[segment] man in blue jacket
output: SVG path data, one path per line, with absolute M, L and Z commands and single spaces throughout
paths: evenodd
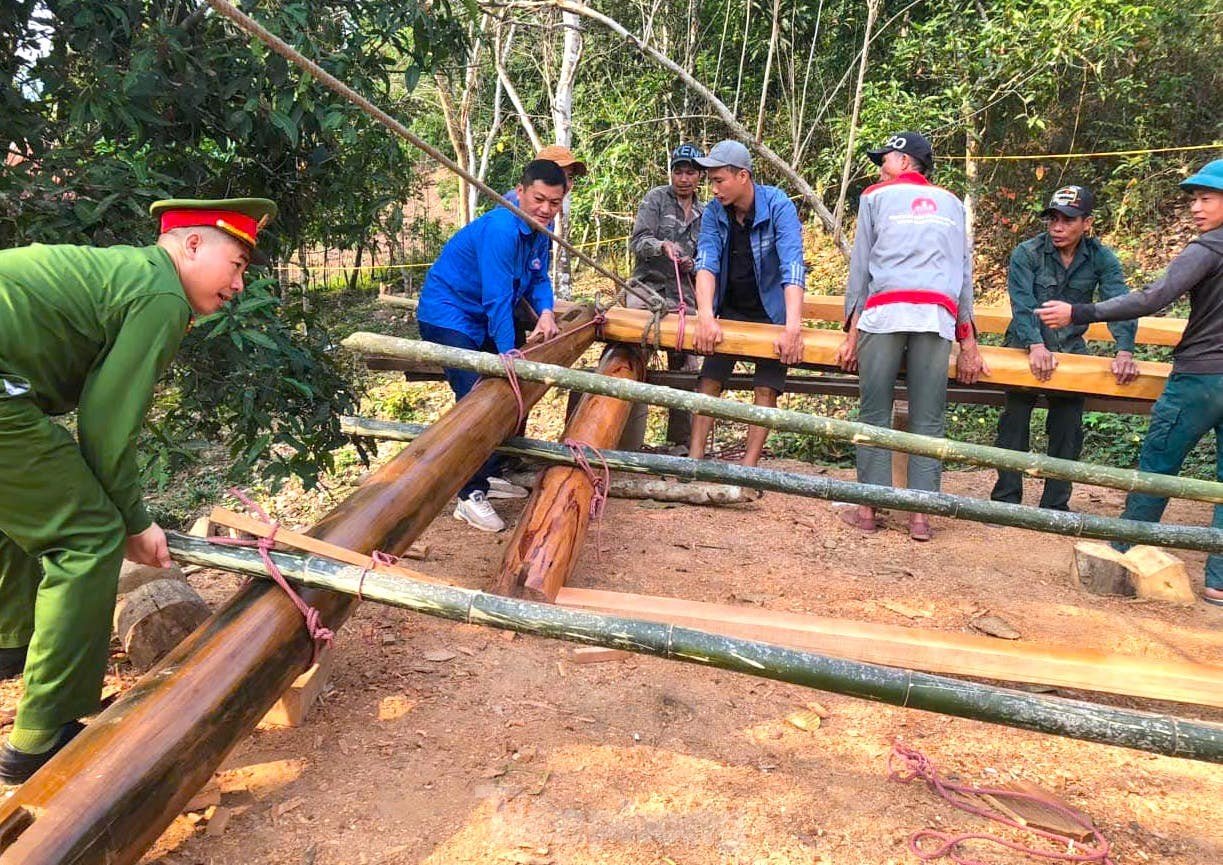
M 775 344 L 778 360 L 755 360 L 754 393 L 756 405 L 774 406 L 784 388 L 787 365 L 802 361 L 803 345 L 801 326 L 805 269 L 800 222 L 795 207 L 782 190 L 754 182 L 751 156 L 744 144 L 727 139 L 712 147 L 709 156 L 695 160 L 707 170 L 713 198 L 704 210 L 695 260 L 697 317 L 693 344 L 699 353 L 710 355 L 703 364 L 698 385 L 700 393 L 719 396 L 738 359 L 734 355 L 712 354 L 723 339 L 719 319 L 784 325 L 785 331 Z M 697 415 L 692 419 L 691 458 L 702 459 L 713 418 Z M 755 466 L 763 452 L 768 429 L 751 425 L 748 432 L 743 465 Z
M 426 277 L 417 314 L 422 339 L 453 347 L 506 354 L 517 346 L 513 310 L 524 300 L 539 318 L 527 341 L 555 336 L 558 331 L 553 312 L 553 294 L 549 273 L 550 239 L 504 207 L 496 207 L 460 230 L 447 243 Z M 527 165 L 515 190 L 521 208 L 540 224 L 547 225 L 558 213 L 567 189 L 566 173 L 554 162 L 537 159 Z M 499 532 L 506 526 L 488 500 L 488 477 L 497 475 L 498 461 L 494 455 L 463 487 L 453 516 L 483 531 Z M 457 401 L 467 394 L 479 378 L 476 373 L 454 369 L 444 370 Z

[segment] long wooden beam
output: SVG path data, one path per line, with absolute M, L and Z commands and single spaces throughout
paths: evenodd
M 965 634 L 927 630 L 628 593 L 566 587 L 557 592 L 556 603 L 563 607 L 601 612 L 684 626 L 853 660 L 940 673 L 1046 685 L 1186 703 L 1217 708 L 1223 707 L 1223 666 L 1187 661 L 1161 661 L 1069 647 L 1045 646 Z
M 263 581 L 245 586 L 206 623 L 86 728 L 73 742 L 0 805 L 0 865 L 129 865 L 138 859 L 306 665 L 312 652 L 300 614 L 281 590 Z M 310 530 L 311 535 L 364 554 L 379 548 L 393 554 L 406 549 L 502 440 L 513 433 L 519 420 L 515 400 L 506 381 L 486 378 L 421 437 L 380 468 L 349 498 Z M 578 308 L 561 314 L 562 335 L 549 343 L 526 351 L 528 355 L 566 365 L 574 362 L 593 341 L 592 312 Z M 352 597 L 311 589 L 302 596 L 320 611 L 323 624 L 337 629 L 352 609 Z M 549 386 L 523 382 L 522 397 L 527 406 L 533 405 Z
M 554 465 L 543 472 L 519 520 L 493 584 L 496 593 L 551 601 L 573 572 L 585 540 L 591 515 L 594 486 L 581 468 Z M 582 442 L 599 449 L 613 447 L 618 442 L 630 412 L 631 403 L 604 396 L 584 394 L 567 424 L 562 439 Z M 606 350 L 597 371 L 604 376 L 641 380 L 645 370 L 644 353 L 636 346 L 616 345 Z
M 1181 340 L 1187 320 L 1176 318 L 1154 317 L 1143 317 L 1138 319 L 1136 342 L 1140 344 L 1174 346 Z M 803 317 L 809 319 L 840 322 L 844 320 L 844 297 L 832 295 L 805 295 L 803 305 Z M 974 306 L 974 318 L 981 333 L 1004 334 L 1010 324 L 1012 316 L 1009 308 Z M 1105 323 L 1093 323 L 1087 328 L 1085 339 L 1113 342 L 1113 336 Z
M 1125 386 L 1118 385 L 1110 369 L 1111 359 L 1103 357 L 1057 353 L 1059 365 L 1048 381 L 1040 382 L 1032 375 L 1025 352 L 1019 349 L 982 346 L 981 351 L 991 371 L 980 382 L 1005 386 L 1155 401 L 1162 392 L 1171 368 L 1170 364 L 1139 361 L 1139 379 Z M 777 356 L 774 346 L 783 329 L 776 325 L 729 321 L 721 321 L 723 340 L 717 353 L 738 355 L 749 358 L 773 358 Z M 602 327 L 603 339 L 616 342 L 640 343 L 651 321 L 651 314 L 647 311 L 614 307 L 606 311 L 606 320 Z M 835 369 L 835 353 L 844 338 L 841 332 L 809 328 L 804 330 L 803 362 L 818 368 Z M 678 319 L 674 313 L 661 319 L 660 347 L 675 348 Z M 685 329 L 683 349 L 692 350 L 695 327 L 690 317 Z M 949 365 L 948 377 L 955 377 L 954 358 Z

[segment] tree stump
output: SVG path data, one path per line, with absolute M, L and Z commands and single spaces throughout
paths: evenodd
M 1136 594 L 1126 562 L 1125 556 L 1103 543 L 1087 541 L 1075 544 L 1071 571 L 1075 582 L 1089 592 L 1099 595 L 1116 595 L 1132 597 Z
M 1194 604 L 1196 599 L 1183 562 L 1178 558 L 1156 547 L 1139 545 L 1133 547 L 1126 553 L 1124 558 L 1130 570 L 1130 578 L 1136 593 L 1139 597 L 1181 604 Z
M 211 610 L 190 585 L 181 579 L 158 579 L 144 583 L 120 599 L 115 610 L 115 630 L 125 651 L 137 669 L 148 669 L 210 617 Z
M 161 568 L 144 565 L 125 560 L 122 565 L 118 582 L 117 595 L 122 596 L 130 593 L 147 583 L 158 580 L 176 580 L 185 583 L 185 576 L 181 568 L 175 565 L 169 568 Z

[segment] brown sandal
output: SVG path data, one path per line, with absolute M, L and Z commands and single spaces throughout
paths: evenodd
M 921 542 L 929 541 L 933 538 L 933 533 L 930 525 L 927 519 L 910 520 L 908 528 L 910 539 Z
M 866 534 L 875 534 L 878 530 L 877 520 L 873 517 L 867 518 L 862 518 L 856 506 L 851 508 L 843 508 L 838 511 L 838 516 L 840 520 Z

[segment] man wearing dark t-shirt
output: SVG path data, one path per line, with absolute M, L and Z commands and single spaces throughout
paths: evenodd
M 697 160 L 708 172 L 714 199 L 705 208 L 695 265 L 698 314 L 694 344 L 697 352 L 710 355 L 703 364 L 698 387 L 701 393 L 719 396 L 739 357 L 713 353 L 722 337 L 718 319 L 781 324 L 786 330 L 774 343 L 779 359 L 755 359 L 754 404 L 773 407 L 784 388 L 787 364 L 800 362 L 803 351 L 801 324 L 803 284 L 805 279 L 800 222 L 793 204 L 781 189 L 754 183 L 751 157 L 746 147 L 732 140 L 716 144 L 709 156 Z M 690 456 L 702 459 L 712 419 L 698 415 L 693 417 Z M 751 426 L 748 432 L 744 465 L 755 465 L 761 456 L 768 433 L 767 428 Z

